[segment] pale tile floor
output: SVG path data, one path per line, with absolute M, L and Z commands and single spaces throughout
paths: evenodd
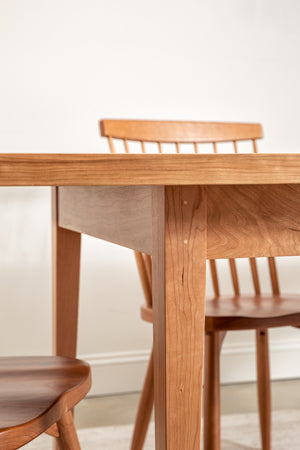
M 139 394 L 125 394 L 121 395 L 89 398 L 84 400 L 76 407 L 75 421 L 77 428 L 83 428 L 104 426 L 133 424 L 137 408 L 139 398 Z M 252 383 L 247 384 L 227 385 L 221 387 L 221 410 L 222 414 L 234 414 L 256 412 L 257 408 L 256 384 Z M 272 410 L 289 409 L 300 409 L 300 380 L 290 380 L 286 381 L 276 381 L 272 382 Z

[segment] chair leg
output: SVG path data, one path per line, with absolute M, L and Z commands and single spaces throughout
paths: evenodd
M 220 450 L 221 444 L 220 413 L 220 355 L 221 345 L 225 334 L 218 332 L 214 332 L 212 333 L 206 333 L 205 342 L 205 364 L 204 368 L 205 372 L 204 379 L 204 412 L 203 416 L 204 424 L 203 440 L 204 450 Z
M 131 450 L 141 450 L 144 444 L 151 416 L 154 400 L 154 386 L 153 363 L 153 350 L 152 350 L 142 391 L 138 409 L 135 422 L 133 435 L 131 445 Z
M 59 434 L 59 436 L 56 441 L 60 450 L 80 450 L 80 446 L 76 431 L 73 420 L 73 417 L 71 411 L 68 411 L 57 423 Z
M 268 329 L 264 330 L 256 330 L 257 364 L 257 375 L 258 397 L 260 424 L 262 444 L 262 450 L 271 450 L 271 391 L 270 376 L 269 359 L 268 336 Z

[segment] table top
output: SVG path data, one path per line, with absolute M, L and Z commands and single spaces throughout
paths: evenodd
M 100 154 L 52 154 L 0 153 L 0 186 L 70 186 L 133 185 L 183 185 L 250 184 L 300 184 L 300 154 L 211 154 Z

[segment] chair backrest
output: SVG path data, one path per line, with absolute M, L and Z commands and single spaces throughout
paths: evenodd
M 126 120 L 107 119 L 100 122 L 101 135 L 108 138 L 110 151 L 116 153 L 115 139 L 122 141 L 125 153 L 130 153 L 130 142 L 135 141 L 140 143 L 140 153 L 146 153 L 146 143 L 156 143 L 158 152 L 163 153 L 163 144 L 174 144 L 174 152 L 180 153 L 182 144 L 192 144 L 192 152 L 201 153 L 201 144 L 211 144 L 212 153 L 218 153 L 218 143 L 232 142 L 232 153 L 238 153 L 238 141 L 251 141 L 251 151 L 257 154 L 257 140 L 263 137 L 261 124 L 242 123 L 200 122 L 172 121 Z M 137 264 L 147 305 L 152 306 L 151 279 L 151 256 L 135 252 Z M 268 258 L 270 276 L 273 294 L 279 296 L 279 286 L 275 260 L 272 256 Z M 256 260 L 255 258 L 249 258 L 255 295 L 260 295 L 261 291 Z M 235 259 L 229 259 L 230 270 L 234 294 L 240 296 L 240 290 Z M 216 261 L 210 259 L 210 269 L 215 297 L 220 297 L 220 292 Z

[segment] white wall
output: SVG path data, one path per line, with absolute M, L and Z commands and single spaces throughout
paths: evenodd
M 51 2 L 42 0 L 2 0 L 0 4 L 0 152 L 107 152 L 106 142 L 99 137 L 97 120 L 102 117 L 242 121 L 259 121 L 264 125 L 265 137 L 259 149 L 266 152 L 296 152 L 300 149 L 298 130 L 300 95 L 299 81 L 300 73 L 299 51 L 300 37 L 299 20 L 300 6 L 297 0 L 184 0 L 121 1 L 85 0 L 55 0 Z M 79 342 L 79 354 L 88 356 L 95 368 L 95 393 L 138 389 L 151 343 L 151 326 L 139 321 L 139 307 L 142 297 L 131 251 L 85 237 L 83 244 Z M 50 194 L 48 188 L 1 188 L 0 193 L 1 227 L 0 246 L 0 296 L 1 300 L 0 331 L 0 354 L 47 353 L 51 351 L 50 252 Z M 222 372 L 224 381 L 253 379 L 253 333 L 231 333 L 225 345 Z M 290 329 L 272 331 L 273 377 L 300 376 L 300 333 Z M 282 264 L 281 284 L 288 290 L 300 290 L 297 263 L 289 259 Z M 241 275 L 248 272 L 242 261 Z

